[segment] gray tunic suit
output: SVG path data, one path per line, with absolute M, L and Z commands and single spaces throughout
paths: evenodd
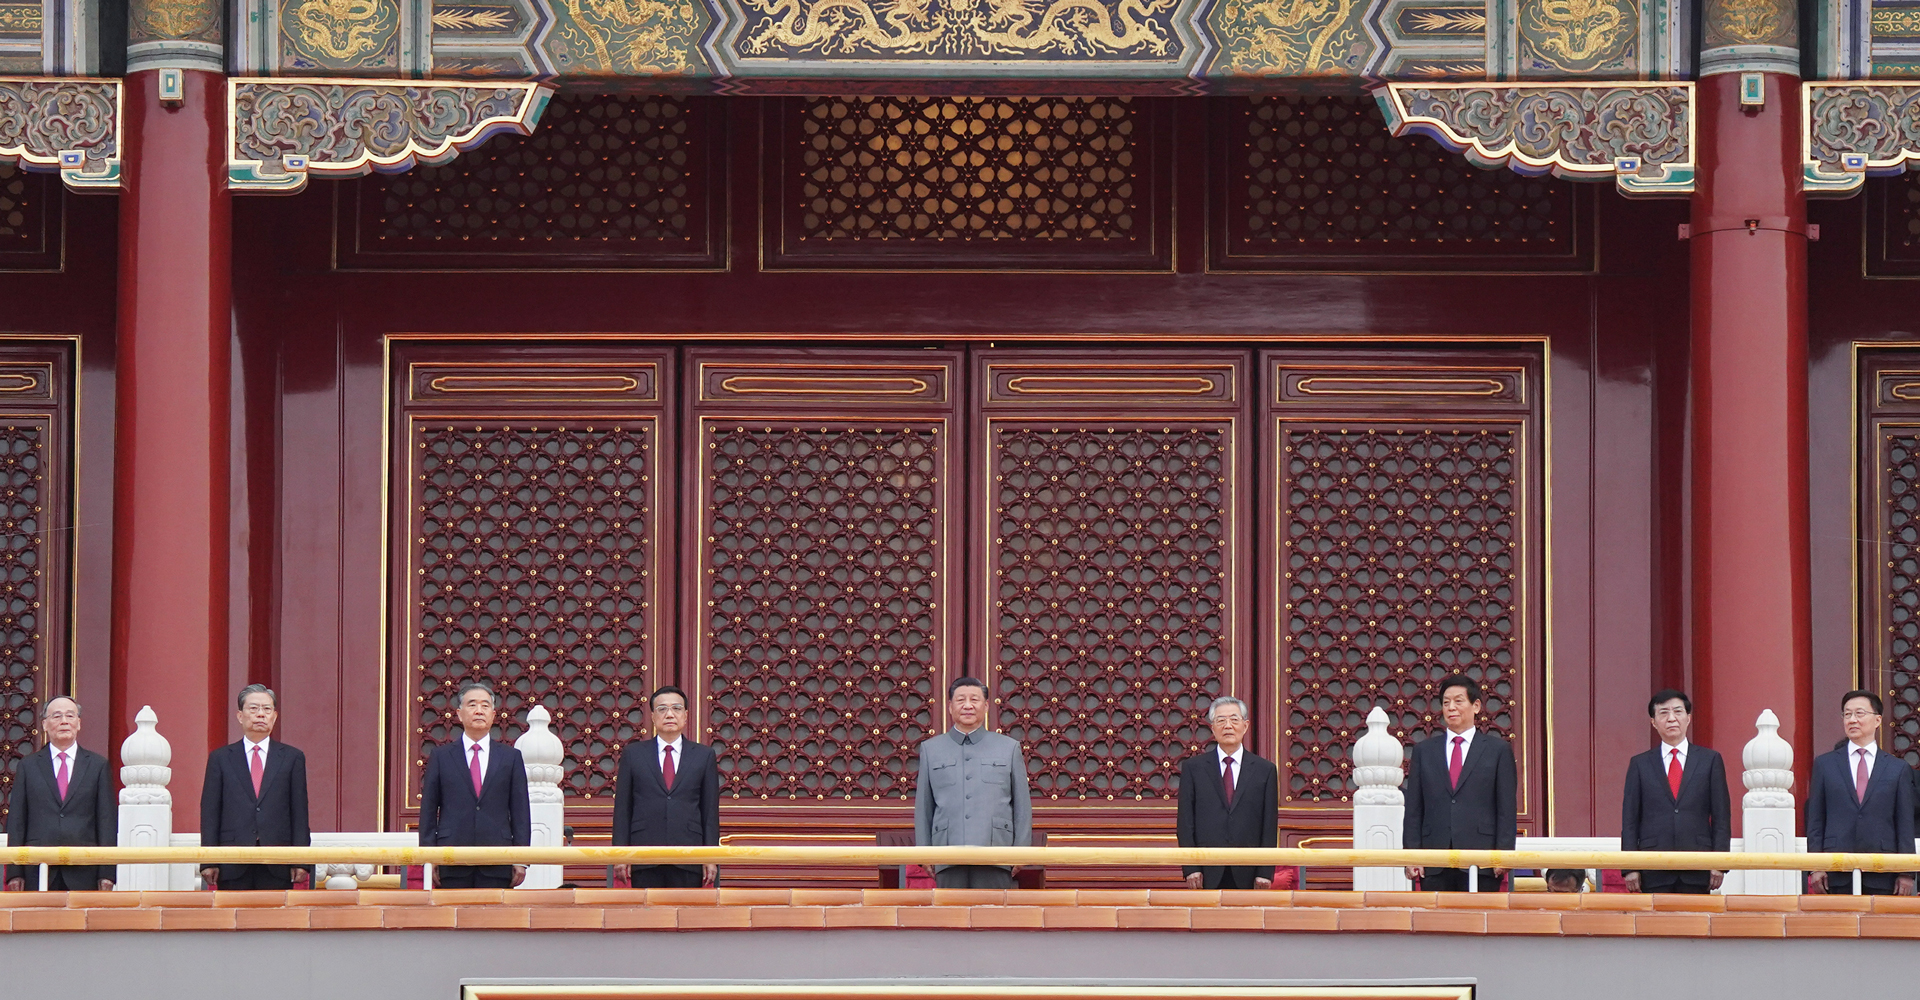
M 915 843 L 920 846 L 1029 846 L 1032 841 L 1032 808 L 1021 746 L 1015 739 L 982 728 L 966 735 L 954 729 L 921 743 L 915 810 Z M 939 866 L 935 866 L 936 878 L 942 886 L 1011 887 L 1010 870 L 995 866 Z

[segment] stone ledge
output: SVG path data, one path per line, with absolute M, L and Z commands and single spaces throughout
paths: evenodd
M 1833 938 L 1920 938 L 1920 910 L 1915 900 L 1889 897 L 1691 897 L 1679 896 L 1294 892 L 1121 891 L 1103 890 L 985 891 L 750 889 L 648 890 L 581 889 L 526 891 L 320 891 L 277 893 L 0 893 L 0 933 L 217 930 L 474 929 L 629 931 L 888 928 L 957 930 L 1267 932 L 1545 936 Z

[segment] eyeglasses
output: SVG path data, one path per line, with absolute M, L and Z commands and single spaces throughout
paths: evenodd
M 684 714 L 687 710 L 684 705 L 670 704 L 669 705 L 657 706 L 651 710 L 656 714 Z
M 1870 711 L 1858 710 L 1844 711 L 1842 717 L 1844 721 L 1864 720 L 1879 717 L 1879 713 Z
M 1689 714 L 1685 709 L 1675 708 L 1664 708 L 1658 710 L 1655 714 L 1655 718 L 1668 719 L 1675 719 L 1687 716 Z

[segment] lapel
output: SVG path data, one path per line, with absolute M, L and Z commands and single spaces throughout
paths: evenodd
M 645 749 L 642 762 L 645 774 L 649 776 L 653 785 L 663 797 L 671 797 L 672 791 L 665 786 L 660 760 L 661 750 L 661 742 L 657 736 L 648 739 L 643 745 Z M 683 762 L 676 762 L 676 783 L 684 769 Z M 683 736 L 682 749 L 686 745 Z
M 99 765 L 76 744 L 74 752 L 74 762 L 69 784 L 68 803 L 81 801 L 83 789 L 90 787 L 88 783 L 95 779 L 95 770 Z
M 1895 779 L 1892 755 L 1881 750 L 1875 752 L 1873 768 L 1869 776 L 1867 798 L 1872 798 L 1876 789 L 1890 781 Z M 1864 802 L 1859 804 L 1864 808 Z M 1904 767 L 1904 761 L 1900 762 Z
M 1679 798 L 1684 797 L 1690 784 L 1696 782 L 1705 767 L 1699 747 L 1690 743 L 1683 767 L 1680 789 L 1680 796 L 1673 796 L 1670 788 L 1670 796 L 1677 804 Z M 1663 787 L 1665 784 L 1665 774 L 1661 776 Z
M 502 752 L 506 744 L 490 737 L 487 752 L 487 768 L 483 777 L 482 792 L 495 786 L 498 780 L 502 780 L 507 763 Z
M 288 755 L 279 745 L 269 742 L 264 758 L 262 782 L 256 801 L 264 801 L 268 791 L 274 784 L 277 777 L 284 773 L 289 763 Z M 249 770 L 248 786 L 251 787 L 250 774 Z
M 43 747 L 36 765 L 45 781 L 49 796 L 59 811 L 64 811 L 66 800 L 62 798 L 55 775 L 54 756 L 55 752 L 49 743 Z M 69 777 L 69 793 L 77 782 L 79 774 L 77 743 L 73 752 L 74 762 Z

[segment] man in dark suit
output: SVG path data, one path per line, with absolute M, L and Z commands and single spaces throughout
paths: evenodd
M 719 783 L 716 757 L 710 748 L 683 737 L 689 716 L 686 695 L 679 687 L 665 686 L 655 691 L 649 704 L 655 737 L 628 746 L 622 754 L 614 799 L 611 843 L 616 846 L 714 846 L 719 844 Z M 611 875 L 628 878 L 633 888 L 691 888 L 717 883 L 717 865 L 703 865 L 616 865 Z
M 1217 847 L 1272 848 L 1277 846 L 1278 810 L 1278 776 L 1276 766 L 1245 748 L 1244 739 L 1250 725 L 1245 702 L 1227 696 L 1211 702 L 1208 717 L 1216 745 L 1182 763 L 1178 793 L 1177 836 L 1180 847 Z M 1273 887 L 1275 870 L 1272 866 L 1214 866 L 1184 866 L 1186 885 L 1196 889 L 1263 889 Z
M 1877 733 L 1881 723 L 1882 701 L 1875 693 L 1855 689 L 1843 695 L 1843 724 L 1848 744 L 1815 758 L 1806 814 L 1808 852 L 1915 853 L 1913 783 L 1907 763 L 1877 748 Z M 1861 873 L 1862 893 L 1912 895 L 1916 886 L 1913 873 Z M 1830 878 L 1828 872 L 1811 872 L 1808 876 L 1809 892 L 1852 893 L 1850 877 Z
M 215 749 L 208 758 L 201 798 L 201 842 L 203 846 L 310 846 L 305 758 L 301 750 L 270 738 L 277 721 L 277 694 L 262 684 L 252 684 L 240 690 L 236 715 L 243 732 L 242 740 Z M 283 890 L 310 885 L 311 869 L 305 867 L 227 864 L 202 868 L 201 873 L 209 887 L 225 890 Z
M 530 846 L 532 831 L 529 792 L 524 760 L 516 748 L 492 737 L 497 702 L 489 685 L 470 679 L 460 686 L 458 713 L 463 729 L 462 737 L 437 749 L 428 760 L 422 790 L 419 834 L 421 846 Z M 435 870 L 435 885 L 448 888 L 510 888 L 525 878 L 525 865 L 493 866 L 438 866 Z
M 1692 704 L 1687 694 L 1671 689 L 1655 693 L 1649 703 L 1649 717 L 1661 745 L 1633 757 L 1628 764 L 1623 793 L 1622 850 L 1727 852 L 1730 848 L 1731 821 L 1730 800 L 1722 757 L 1714 750 L 1689 743 Z M 1707 893 L 1721 886 L 1724 871 L 1645 870 L 1624 872 L 1623 876 L 1628 892 Z
M 1455 674 L 1442 679 L 1439 690 L 1445 730 L 1414 745 L 1407 780 L 1403 847 L 1417 849 L 1513 850 L 1517 834 L 1517 772 L 1512 748 L 1502 736 L 1475 728 L 1483 697 L 1477 683 L 1467 676 Z M 1410 865 L 1406 873 L 1424 891 L 1466 891 L 1469 873 L 1460 869 L 1428 869 Z M 1498 891 L 1504 871 L 1480 869 L 1480 891 Z
M 62 695 L 47 703 L 41 722 L 48 743 L 20 762 L 10 797 L 7 824 L 9 846 L 114 846 L 117 842 L 117 803 L 106 758 L 76 744 L 81 727 L 81 709 L 76 700 Z M 117 872 L 115 866 L 51 866 L 47 888 L 56 891 L 112 890 Z M 6 888 L 12 892 L 38 886 L 38 867 L 14 866 L 7 870 Z

